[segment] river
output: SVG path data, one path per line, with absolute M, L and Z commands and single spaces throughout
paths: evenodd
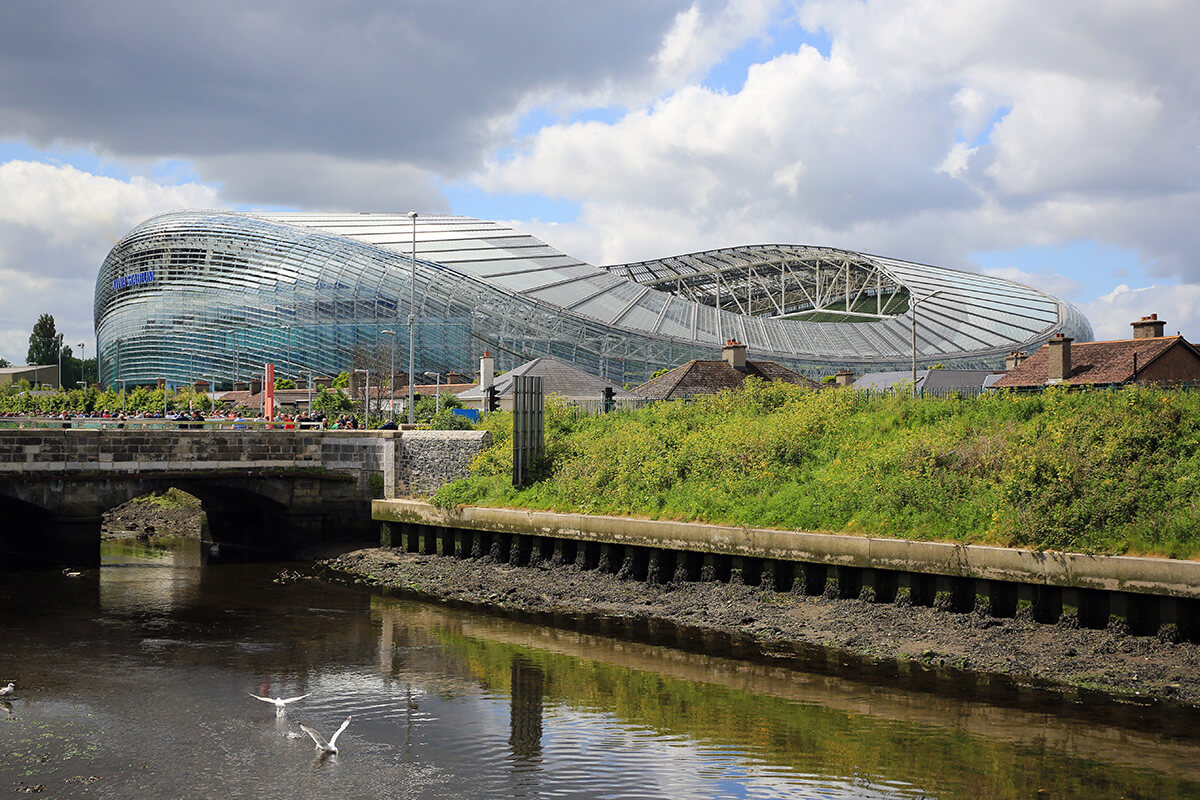
M 103 567 L 74 577 L 57 573 L 3 575 L 0 591 L 0 685 L 16 680 L 14 696 L 0 703 L 0 796 L 111 798 L 957 798 L 1200 798 L 1200 717 L 1191 712 L 1097 700 L 1095 705 L 1057 703 L 1027 689 L 937 678 L 927 692 L 861 671 L 807 670 L 784 658 L 735 658 L 735 649 L 700 635 L 627 636 L 577 622 L 558 626 L 390 597 L 358 587 L 308 580 L 275 582 L 284 564 L 202 564 L 196 543 L 169 548 L 105 544 Z M 321 757 L 299 723 L 329 735 L 350 715 L 337 755 Z M 250 693 L 271 697 L 310 694 L 281 718 Z

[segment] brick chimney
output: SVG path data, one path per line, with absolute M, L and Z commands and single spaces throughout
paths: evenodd
M 854 383 L 854 375 L 852 371 L 844 369 L 835 373 L 835 384 L 840 387 L 851 387 Z
M 196 393 L 207 393 L 209 389 L 209 382 L 204 380 L 198 380 L 194 382 L 193 388 Z
M 248 384 L 245 382 L 237 381 L 233 383 L 233 391 L 237 392 L 248 391 Z
M 1131 323 L 1134 330 L 1133 339 L 1159 338 L 1164 336 L 1165 322 L 1158 320 L 1156 313 L 1150 315 L 1141 317 L 1140 320 Z
M 480 390 L 484 392 L 494 384 L 494 360 L 490 355 L 490 351 L 486 351 L 480 359 L 479 376 L 479 382 Z
M 734 339 L 728 339 L 722 350 L 722 358 L 734 368 L 739 371 L 746 371 L 746 346 Z
M 455 371 L 449 371 L 443 377 L 443 382 L 447 384 L 462 384 L 467 382 L 466 377 L 462 374 Z
M 316 389 L 323 390 L 330 388 L 332 383 L 332 378 L 325 376 L 314 378 L 314 383 Z
M 1064 382 L 1071 374 L 1071 344 L 1073 340 L 1060 332 L 1054 335 L 1047 344 L 1048 348 L 1047 384 Z
M 1005 361 L 1005 367 L 1006 371 L 1010 371 L 1017 367 L 1028 357 L 1023 353 L 1019 351 L 1010 351 L 1007 355 Z
M 262 392 L 263 388 L 263 383 L 262 379 L 252 379 L 249 383 L 249 390 L 252 395 L 256 395 Z
M 304 379 L 297 379 L 295 382 L 297 390 L 306 390 L 308 387 L 307 381 Z
M 162 390 L 166 390 L 166 380 L 163 378 L 159 378 L 157 381 L 157 388 Z

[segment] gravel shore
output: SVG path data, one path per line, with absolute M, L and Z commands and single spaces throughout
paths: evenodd
M 718 582 L 651 584 L 572 566 L 513 566 L 486 558 L 465 559 L 415 554 L 384 547 L 352 551 L 320 563 L 324 566 L 381 587 L 406 591 L 424 598 L 536 614 L 563 614 L 657 621 L 751 637 L 767 645 L 821 646 L 872 661 L 911 661 L 972 672 L 1004 675 L 1020 681 L 1100 690 L 1124 696 L 1200 706 L 1200 644 L 1165 641 L 1155 636 L 1131 636 L 1116 628 L 1097 630 L 1039 623 L 1029 619 L 992 618 L 973 613 L 956 613 L 927 607 L 869 603 L 856 599 L 828 599 Z

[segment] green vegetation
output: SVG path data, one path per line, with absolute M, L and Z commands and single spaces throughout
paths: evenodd
M 130 415 L 141 413 L 161 413 L 164 406 L 164 391 L 158 388 L 132 387 L 123 394 L 117 389 L 98 390 L 90 387 L 85 389 L 59 387 L 55 390 L 34 393 L 26 380 L 0 388 L 0 414 L 37 415 L 58 414 L 64 411 L 74 414 L 101 412 L 119 413 L 124 409 Z M 212 410 L 213 404 L 209 395 L 188 386 L 167 393 L 166 402 L 172 412 L 195 408 L 205 412 Z
M 470 477 L 442 487 L 432 498 L 437 505 L 493 505 L 919 539 L 979 543 L 1110 554 L 1133 553 L 1188 558 L 1200 556 L 1200 395 L 1144 388 L 1080 393 L 1054 389 L 1033 395 L 992 393 L 976 399 L 873 396 L 842 390 L 817 391 L 749 379 L 741 390 L 723 392 L 689 404 L 665 403 L 597 417 L 577 417 L 551 397 L 547 410 L 543 479 L 519 491 L 511 486 L 511 414 L 493 414 L 481 425 L 493 433 L 495 445 L 475 459 Z
M 182 508 L 195 509 L 201 507 L 201 501 L 196 497 L 176 488 L 169 488 L 163 491 L 137 497 L 131 502 L 139 504 L 156 506 L 162 508 Z

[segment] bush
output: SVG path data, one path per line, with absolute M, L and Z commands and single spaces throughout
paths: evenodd
M 442 488 L 434 498 L 441 504 L 477 503 L 758 526 L 1106 553 L 1136 552 L 1190 557 L 1200 551 L 1200 396 L 1147 388 L 1085 392 L 1051 390 L 1035 395 L 992 393 L 976 399 L 913 398 L 903 393 L 871 397 L 856 391 L 824 392 L 749 379 L 739 391 L 726 391 L 688 403 L 660 403 L 625 413 L 576 417 L 558 403 L 547 402 L 544 479 L 517 492 L 511 485 L 511 414 L 491 414 L 481 426 L 491 431 L 496 444 L 474 460 L 471 477 Z

